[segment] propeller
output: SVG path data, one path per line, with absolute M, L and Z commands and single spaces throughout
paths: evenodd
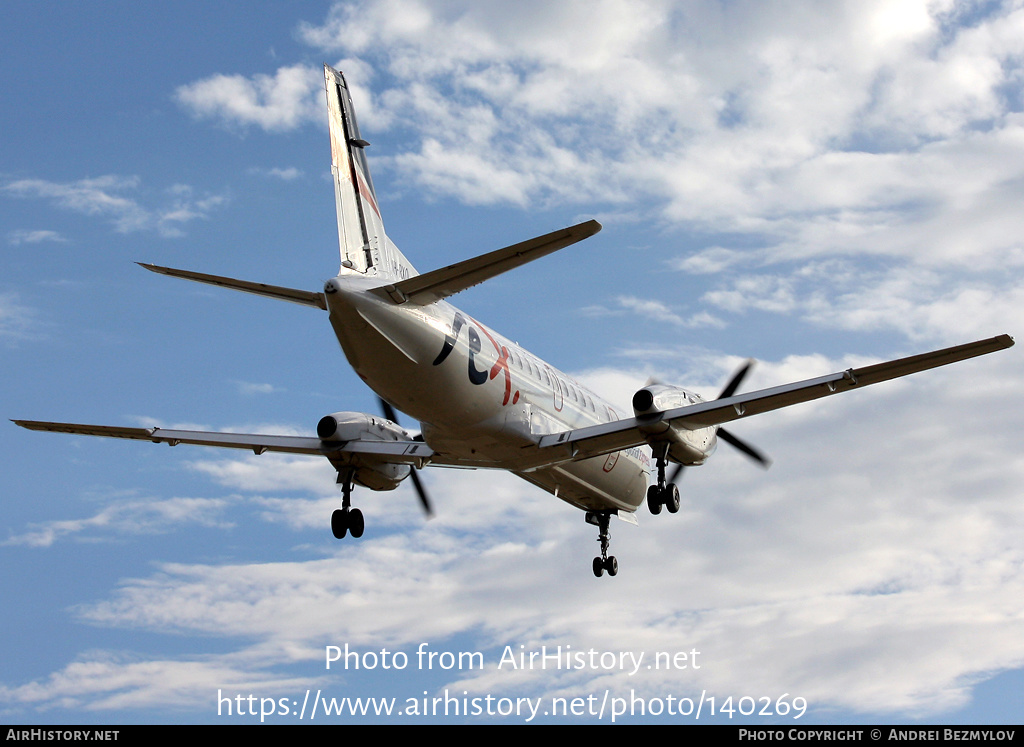
M 417 474 L 418 469 L 414 466 L 410 472 L 410 477 L 420 502 L 428 518 L 433 517 L 433 511 L 430 501 L 423 485 Z M 386 401 L 382 398 L 378 398 L 384 415 L 389 420 L 397 424 L 399 422 L 394 408 Z
M 718 437 L 746 455 L 766 470 L 771 464 L 771 460 L 765 454 L 720 426 L 717 431 Z M 754 360 L 749 358 L 733 375 L 722 391 L 717 399 L 727 398 L 733 396 L 753 366 Z M 673 476 L 673 481 L 678 471 Z
M 771 464 L 771 460 L 762 452 L 722 427 L 718 427 L 717 434 L 721 439 L 746 455 L 766 470 Z M 717 399 L 723 399 L 733 396 L 749 373 L 755 363 L 754 359 L 749 359 L 739 367 L 722 390 Z M 668 485 L 675 484 L 681 476 L 685 465 L 676 464 L 666 483 Z M 664 383 L 652 376 L 647 381 L 644 386 L 656 385 Z

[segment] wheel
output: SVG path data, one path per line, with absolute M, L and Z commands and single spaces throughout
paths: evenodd
M 613 556 L 609 556 L 605 562 L 604 565 L 608 572 L 610 576 L 616 576 L 618 571 L 618 566 L 617 559 Z
M 680 497 L 678 488 L 675 484 L 671 484 L 666 487 L 665 494 L 665 505 L 669 513 L 678 513 L 680 506 Z
M 340 509 L 336 509 L 332 514 L 331 523 L 331 527 L 335 538 L 340 539 L 344 538 L 348 529 L 348 517 L 346 513 Z
M 599 557 L 595 557 L 593 561 L 593 572 L 596 577 L 602 577 L 604 570 L 604 561 Z
M 349 514 L 348 522 L 349 524 L 349 530 L 353 538 L 358 538 L 362 536 L 364 531 L 364 519 L 360 509 L 352 509 Z
M 661 492 L 656 485 L 653 485 L 648 488 L 647 495 L 647 501 L 650 512 L 654 515 L 660 514 L 662 507 L 662 503 Z

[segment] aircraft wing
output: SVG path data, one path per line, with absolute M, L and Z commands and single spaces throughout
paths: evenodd
M 172 445 L 187 444 L 252 450 L 257 456 L 267 451 L 324 456 L 335 459 L 346 454 L 383 462 L 422 466 L 437 455 L 423 441 L 387 441 L 355 440 L 344 442 L 326 442 L 314 437 L 195 431 L 158 428 L 140 428 L 17 420 L 12 420 L 19 426 L 32 430 L 142 440 Z M 437 462 L 441 466 L 454 466 L 441 459 Z
M 265 284 L 196 272 L 165 267 L 144 263 L 137 263 L 142 267 L 153 272 L 179 278 L 195 281 L 292 302 L 327 310 L 326 302 L 322 293 L 313 292 Z
M 553 456 L 578 460 L 625 449 L 647 443 L 641 428 L 650 433 L 650 427 L 665 422 L 666 429 L 670 426 L 691 429 L 720 425 L 740 419 L 957 362 L 1011 347 L 1015 343 L 1010 336 L 1005 335 L 909 357 L 839 372 L 816 378 L 669 410 L 659 413 L 543 436 L 539 442 L 540 451 L 550 450 Z
M 426 305 L 455 294 L 484 281 L 596 234 L 602 227 L 598 221 L 592 220 L 522 242 L 445 267 L 375 289 L 378 293 L 399 304 L 411 301 L 417 304 Z

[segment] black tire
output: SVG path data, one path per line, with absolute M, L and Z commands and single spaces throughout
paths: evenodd
M 331 522 L 331 526 L 333 534 L 336 539 L 341 539 L 345 537 L 348 530 L 348 518 L 345 512 L 340 509 L 336 509 L 332 514 Z
M 609 556 L 605 562 L 605 566 L 610 576 L 616 576 L 618 572 L 618 566 L 617 559 L 613 556 Z
M 665 505 L 669 513 L 675 514 L 679 511 L 680 505 L 680 497 L 678 488 L 675 484 L 671 484 L 666 487 L 665 496 Z
M 662 501 L 661 492 L 656 485 L 653 485 L 648 488 L 647 495 L 647 501 L 650 512 L 654 515 L 660 514 L 662 507 Z
M 364 524 L 364 517 L 359 509 L 352 509 L 349 514 L 349 530 L 353 538 L 360 538 L 363 534 L 365 525 Z
M 604 563 L 601 557 L 595 557 L 593 561 L 593 572 L 596 577 L 602 577 L 604 570 Z

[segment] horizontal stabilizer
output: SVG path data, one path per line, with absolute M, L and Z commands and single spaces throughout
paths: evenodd
M 599 232 L 602 227 L 595 219 L 544 235 L 389 285 L 376 289 L 378 293 L 400 304 L 409 301 L 423 306 L 455 294 L 489 279 L 589 237 Z
M 153 272 L 174 277 L 210 284 L 305 305 L 327 310 L 327 305 L 322 293 L 313 292 L 241 280 L 225 277 L 165 267 L 144 263 L 137 263 L 142 267 Z
M 539 441 L 540 449 L 551 448 L 553 458 L 567 448 L 570 457 L 577 460 L 637 446 L 646 442 L 644 430 L 649 431 L 651 425 L 662 422 L 686 429 L 693 429 L 721 425 L 729 422 L 938 367 L 1009 348 L 1014 344 L 1012 337 L 1005 335 L 895 360 L 835 373 L 812 379 L 672 409 L 661 412 L 544 436 Z

